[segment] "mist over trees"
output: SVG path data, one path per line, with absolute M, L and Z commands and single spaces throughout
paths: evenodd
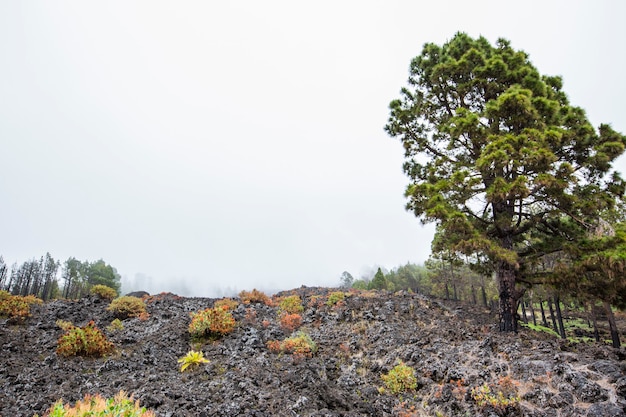
M 561 269 L 599 262 L 604 257 L 583 259 L 570 248 L 577 243 L 589 238 L 605 218 L 620 217 L 619 208 L 626 186 L 620 175 L 612 170 L 612 163 L 624 152 L 626 137 L 605 124 L 596 129 L 591 125 L 582 109 L 571 105 L 563 91 L 561 77 L 540 75 L 525 52 L 513 49 L 509 41 L 500 38 L 493 47 L 484 37 L 475 39 L 458 32 L 450 41 L 441 46 L 430 43 L 425 45 L 420 55 L 412 60 L 407 87 L 402 88 L 400 98 L 390 103 L 390 118 L 385 128 L 389 135 L 400 140 L 405 150 L 404 171 L 411 181 L 406 189 L 407 207 L 424 223 L 436 223 L 440 237 L 433 245 L 440 262 L 451 267 L 448 279 L 454 280 L 454 258 L 467 257 L 477 271 L 491 270 L 495 275 L 498 289 L 500 330 L 517 331 L 516 313 L 520 301 L 529 287 L 548 283 L 555 270 L 545 270 L 538 275 L 536 266 L 555 254 L 559 254 Z M 619 270 L 621 262 L 613 262 L 614 269 L 593 272 L 605 277 Z M 555 289 L 567 290 L 567 283 L 552 280 Z M 608 304 L 622 297 L 602 297 Z M 591 292 L 591 286 L 582 291 Z

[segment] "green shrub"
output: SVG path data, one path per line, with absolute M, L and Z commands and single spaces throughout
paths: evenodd
M 129 296 L 123 296 L 113 300 L 107 308 L 107 310 L 112 312 L 119 318 L 123 319 L 131 317 L 137 317 L 147 312 L 145 302 L 141 299 L 137 297 Z
M 25 296 L 11 295 L 5 291 L 0 292 L 0 317 L 5 317 L 17 321 L 22 321 L 30 316 L 30 307 L 34 304 L 42 304 L 42 300 L 32 295 Z
M 112 333 L 112 332 L 119 331 L 124 329 L 124 325 L 123 325 L 122 321 L 116 318 L 111 322 L 109 326 L 107 326 L 107 330 Z
M 47 412 L 45 415 L 49 417 L 86 417 L 90 416 L 111 417 L 154 417 L 154 413 L 145 409 L 139 405 L 139 401 L 134 401 L 131 395 L 129 398 L 124 391 L 120 391 L 114 398 L 105 399 L 99 395 L 86 395 L 83 400 L 78 400 L 74 406 L 64 405 L 62 400 L 57 401 Z
M 90 293 L 98 296 L 101 298 L 109 300 L 113 300 L 118 295 L 116 290 L 107 286 L 99 284 L 95 285 L 91 288 Z
M 189 333 L 194 337 L 219 337 L 233 331 L 236 324 L 235 320 L 226 307 L 222 306 L 223 307 L 210 308 L 194 313 L 190 314 L 192 320 L 189 326 Z
M 326 304 L 327 305 L 331 307 L 337 304 L 345 299 L 345 293 L 343 292 L 332 292 L 329 296 L 327 301 Z
M 404 364 L 405 363 L 401 362 L 390 370 L 388 374 L 383 374 L 381 377 L 385 385 L 394 395 L 402 392 L 415 390 L 417 387 L 417 379 L 413 368 Z
M 71 326 L 58 340 L 57 353 L 64 356 L 82 355 L 83 356 L 101 356 L 107 353 L 113 349 L 114 345 L 108 341 L 102 331 L 96 327 L 93 320 L 82 328 Z
M 297 295 L 288 296 L 280 299 L 278 309 L 279 307 L 279 314 L 296 314 L 300 313 L 304 310 L 301 298 Z
M 209 363 L 209 360 L 205 358 L 202 351 L 197 351 L 191 350 L 183 357 L 178 360 L 181 365 L 180 371 L 184 372 L 189 369 L 196 367 L 203 363 Z

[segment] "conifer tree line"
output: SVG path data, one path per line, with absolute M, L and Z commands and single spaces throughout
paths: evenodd
M 34 258 L 26 261 L 19 265 L 15 262 L 10 268 L 0 254 L 0 289 L 8 292 L 13 295 L 34 295 L 45 301 L 50 299 L 61 298 L 75 299 L 88 295 L 91 287 L 98 284 L 107 286 L 119 292 L 121 286 L 120 282 L 121 278 L 116 269 L 100 260 L 94 262 L 86 261 L 80 261 L 71 257 L 62 264 L 48 253 L 38 259 Z M 61 284 L 58 279 L 59 271 L 61 275 Z

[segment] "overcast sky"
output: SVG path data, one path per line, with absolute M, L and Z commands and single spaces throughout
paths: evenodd
M 564 76 L 564 88 L 572 103 L 584 108 L 594 125 L 606 122 L 626 133 L 624 116 L 625 76 L 626 2 L 620 1 L 280 1 L 38 1 L 2 0 L 0 6 L 0 253 L 9 265 L 49 253 L 56 259 L 105 260 L 123 276 L 126 290 L 171 291 L 184 295 L 214 296 L 246 289 L 288 289 L 305 285 L 336 285 L 344 269 L 358 277 L 374 264 L 390 268 L 409 262 L 421 263 L 428 258 L 433 230 L 405 211 L 402 145 L 384 133 L 389 103 L 406 83 L 409 63 L 426 42 L 443 43 L 459 31 L 489 39 L 508 38 L 516 49 L 524 49 L 542 74 Z M 626 172 L 626 162 L 620 159 L 619 169 Z

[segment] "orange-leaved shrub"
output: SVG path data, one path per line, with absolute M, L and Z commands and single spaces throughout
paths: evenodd
M 87 394 L 84 399 L 76 402 L 74 406 L 68 404 L 64 405 L 62 400 L 57 401 L 45 414 L 46 417 L 84 417 L 89 416 L 112 417 L 154 417 L 154 412 L 140 406 L 138 400 L 133 400 L 132 394 L 130 397 L 123 391 L 121 391 L 112 398 L 106 399 L 98 394 L 94 396 Z
M 64 356 L 82 355 L 83 356 L 101 356 L 111 351 L 115 345 L 107 340 L 104 334 L 95 324 L 93 320 L 83 327 L 69 326 L 66 332 L 58 340 L 57 353 Z
M 18 321 L 22 321 L 30 316 L 30 307 L 34 304 L 42 304 L 42 300 L 32 295 L 25 296 L 13 295 L 6 291 L 0 291 L 0 317 L 6 317 L 12 320 Z
M 236 309 L 239 304 L 239 302 L 231 298 L 224 298 L 219 300 L 218 300 L 214 303 L 214 307 L 225 307 L 229 310 L 233 310 Z
M 302 318 L 300 314 L 284 314 L 280 320 L 280 326 L 284 329 L 291 332 L 295 330 L 301 326 L 302 322 Z
M 131 296 L 123 296 L 113 300 L 106 310 L 113 312 L 116 317 L 123 319 L 131 317 L 138 317 L 144 313 L 146 313 L 146 305 L 144 301 L 140 298 Z
M 110 287 L 104 285 L 98 284 L 99 285 L 95 285 L 90 289 L 90 293 L 96 295 L 101 298 L 108 300 L 112 300 L 118 296 L 116 295 L 118 295 L 116 290 Z
M 194 313 L 190 314 L 192 320 L 189 326 L 189 333 L 195 337 L 219 337 L 233 331 L 236 325 L 236 321 L 226 307 L 220 307 L 210 308 Z
M 294 335 L 282 341 L 278 341 L 276 340 L 267 342 L 267 346 L 270 351 L 276 353 L 288 353 L 299 356 L 312 356 L 317 350 L 317 346 L 308 334 L 302 331 L 299 331 Z
M 261 303 L 269 306 L 273 305 L 271 299 L 264 293 L 254 288 L 251 292 L 246 291 L 242 291 L 238 294 L 241 300 L 244 304 Z

